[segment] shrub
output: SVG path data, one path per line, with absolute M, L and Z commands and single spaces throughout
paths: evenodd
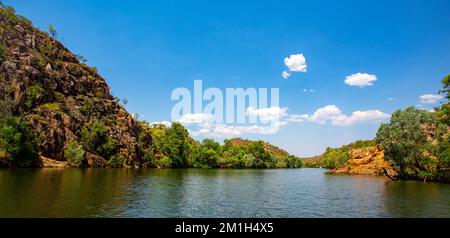
M 80 167 L 83 165 L 85 157 L 85 152 L 82 146 L 76 141 L 71 141 L 67 146 L 65 150 L 64 151 L 64 155 L 69 165 L 76 167 Z
M 273 167 L 271 154 L 265 150 L 264 146 L 264 142 L 260 141 L 252 141 L 247 147 L 247 152 L 251 154 L 255 157 L 256 167 L 261 168 L 268 168 Z
M 114 167 L 122 167 L 126 164 L 127 160 L 124 156 L 120 155 L 113 155 L 107 162 L 109 166 Z
M 4 61 L 6 58 L 6 54 L 5 56 L 6 52 L 6 47 L 4 45 L 0 44 L 0 62 Z
M 210 168 L 217 167 L 217 161 L 219 157 L 220 148 L 220 144 L 211 139 L 204 139 L 202 142 L 200 147 L 196 152 L 192 162 L 193 167 L 198 168 Z M 191 153 L 193 152 L 192 150 Z
M 375 146 L 377 145 L 375 140 L 357 140 L 357 141 L 351 144 L 350 146 L 354 149 L 358 149 L 362 148 Z
M 106 126 L 97 120 L 94 120 L 89 124 L 82 128 L 81 135 L 81 141 L 84 147 L 89 150 L 100 154 L 104 158 L 108 159 L 115 154 L 117 145 L 117 141 L 110 136 L 109 133 L 110 128 Z
M 341 148 L 337 149 L 327 148 L 326 152 L 322 155 L 323 165 L 324 168 L 328 168 L 330 169 L 338 167 L 343 165 L 349 160 L 350 156 L 349 152 L 345 148 Z
M 93 114 L 94 110 L 94 103 L 90 98 L 86 97 L 84 100 L 83 104 L 80 109 L 81 112 L 85 115 L 89 116 Z
M 0 5 L 0 10 L 1 14 L 5 16 L 5 17 L 14 22 L 19 22 L 30 25 L 32 24 L 31 21 L 22 16 L 18 15 L 16 15 L 16 13 L 15 9 L 11 6 Z
M 43 88 L 38 83 L 27 88 L 25 92 L 25 100 L 24 105 L 29 109 L 33 108 L 35 104 L 36 99 L 40 94 L 44 92 Z
M 303 165 L 303 161 L 302 159 L 297 157 L 293 155 L 290 155 L 286 157 L 285 156 L 284 160 L 286 163 L 286 167 L 289 168 L 301 168 Z
M 103 98 L 103 96 L 104 96 L 102 91 L 98 91 L 95 93 L 95 97 L 99 98 Z
M 1 98 L 0 101 L 0 118 L 5 118 L 12 115 L 12 111 L 14 103 L 14 102 L 7 92 L 6 94 L 5 92 L 4 98 Z M 0 88 L 4 86 L 0 84 Z
M 11 166 L 28 167 L 32 166 L 33 162 L 38 159 L 37 139 L 38 140 L 37 136 L 31 130 L 29 125 L 23 118 L 19 117 L 10 116 L 1 120 L 0 121 L 0 159 L 3 163 Z
M 156 167 L 161 168 L 168 168 L 172 167 L 172 160 L 167 156 L 165 156 L 160 159 L 155 161 L 155 163 Z
M 281 159 L 276 160 L 275 165 L 276 168 L 287 168 L 288 166 L 288 164 L 285 158 L 281 158 Z
M 58 102 L 62 102 L 65 98 L 65 95 L 63 93 L 59 92 L 56 91 L 54 94 L 56 99 Z
M 110 158 L 115 155 L 118 142 L 114 138 L 107 134 L 105 137 L 106 138 L 104 142 L 104 143 L 97 147 L 97 151 L 105 158 Z
M 61 112 L 61 109 L 59 104 L 57 103 L 46 103 L 48 104 L 41 105 L 40 108 L 50 111 L 55 112 Z
M 251 168 L 256 167 L 257 163 L 256 165 L 256 158 L 251 154 L 245 154 L 242 159 L 243 165 L 246 168 Z

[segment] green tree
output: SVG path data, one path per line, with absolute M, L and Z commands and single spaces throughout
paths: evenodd
M 143 157 L 145 162 L 149 163 L 150 166 L 160 167 L 163 166 L 165 167 L 169 165 L 172 167 L 177 167 L 179 168 L 188 166 L 189 159 L 192 158 L 191 152 L 193 139 L 189 137 L 188 131 L 179 122 L 173 122 L 169 128 L 162 125 L 153 126 L 150 131 L 151 135 L 147 134 L 142 136 L 140 145 L 143 151 Z M 148 141 L 151 140 L 151 145 L 149 149 L 144 141 Z M 170 163 L 166 162 L 170 159 Z M 165 161 L 159 161 L 163 159 Z
M 55 39 L 56 39 L 57 35 L 57 31 L 55 27 L 53 26 L 55 25 L 49 24 L 48 26 L 48 30 L 51 37 Z
M 254 155 L 252 154 L 246 154 L 242 157 L 243 167 L 248 168 L 253 168 L 257 166 L 256 159 Z
M 109 166 L 114 167 L 124 167 L 122 166 L 126 165 L 127 160 L 124 156 L 119 154 L 114 154 L 116 155 L 111 156 L 107 163 L 108 163 Z
M 163 146 L 163 150 L 168 156 L 171 160 L 174 167 L 185 167 L 185 158 L 187 158 L 189 154 L 189 150 L 188 141 L 191 139 L 187 130 L 182 124 L 177 122 L 173 122 L 170 127 L 167 131 Z
M 80 167 L 83 165 L 85 158 L 85 152 L 82 146 L 78 142 L 74 140 L 69 143 L 64 151 L 64 155 L 69 165 L 76 167 Z
M 376 141 L 381 145 L 384 150 L 386 160 L 392 162 L 394 168 L 398 173 L 401 178 L 412 179 L 433 176 L 443 166 L 440 161 L 435 159 L 433 155 L 436 151 L 436 147 L 432 141 L 440 142 L 448 127 L 440 122 L 436 114 L 423 110 L 419 110 L 413 107 L 409 107 L 404 110 L 398 110 L 393 114 L 389 123 L 382 124 L 379 129 L 376 136 Z
M 195 151 L 190 151 L 190 153 L 195 154 L 193 161 L 192 166 L 196 168 L 212 168 L 217 167 L 217 163 L 220 156 L 220 144 L 217 142 L 211 139 L 204 139 L 201 144 L 199 148 L 194 152 Z
M 31 130 L 29 125 L 26 120 L 20 117 L 9 116 L 9 117 L 0 120 L 0 159 L 2 163 L 10 166 L 29 167 L 33 165 L 33 162 L 37 160 L 39 155 L 38 154 L 37 143 L 38 139 L 36 135 Z
M 77 54 L 76 57 L 80 62 L 86 64 L 87 63 L 87 59 L 83 56 L 81 54 Z
M 443 104 L 437 111 L 438 116 L 442 119 L 442 121 L 448 125 L 450 124 L 450 102 L 447 102 Z M 442 89 L 438 92 L 441 94 L 445 94 L 447 101 L 450 100 L 450 74 L 449 74 L 443 78 L 441 82 L 442 82 Z
M 325 153 L 322 155 L 323 165 L 321 165 L 325 168 L 332 169 L 340 166 L 345 164 L 348 160 L 350 157 L 349 153 L 347 149 L 348 148 L 341 148 L 335 149 L 331 148 L 327 148 Z
M 252 141 L 248 146 L 247 150 L 249 154 L 250 153 L 255 157 L 256 161 L 256 167 L 261 168 L 268 168 L 273 167 L 271 154 L 265 150 L 263 141 Z
M 450 100 L 450 74 L 447 75 L 443 78 L 441 82 L 442 82 L 443 87 L 440 91 L 441 94 L 445 94 L 446 96 L 446 98 Z
M 89 124 L 84 127 L 81 132 L 81 141 L 84 147 L 88 150 L 100 154 L 104 159 L 109 159 L 116 153 L 117 141 L 109 134 L 110 128 L 106 126 L 98 120 L 94 120 Z

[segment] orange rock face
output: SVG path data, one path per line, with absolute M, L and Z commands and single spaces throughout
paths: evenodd
M 370 175 L 383 175 L 387 170 L 388 175 L 394 177 L 396 174 L 390 164 L 384 160 L 384 152 L 377 147 L 365 147 L 367 148 L 356 149 L 351 152 L 351 157 L 346 164 L 340 167 L 334 169 L 329 172 L 334 173 L 349 174 Z

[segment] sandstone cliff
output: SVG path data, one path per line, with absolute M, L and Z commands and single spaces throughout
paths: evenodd
M 22 117 L 29 121 L 33 129 L 42 139 L 38 149 L 41 155 L 52 160 L 64 161 L 64 150 L 70 141 L 79 141 L 82 129 L 96 121 L 100 122 L 105 126 L 107 135 L 114 143 L 113 151 L 124 159 L 118 166 L 138 166 L 137 143 L 139 128 L 132 117 L 109 92 L 109 88 L 105 81 L 97 72 L 95 68 L 90 67 L 79 61 L 77 57 L 47 33 L 37 29 L 26 19 L 17 15 L 11 10 L 1 8 L 0 16 L 0 98 L 3 102 L 2 107 L 2 113 Z M 97 167 L 107 166 L 107 158 L 102 157 L 98 151 L 88 150 L 85 155 L 88 166 Z M 42 159 L 43 163 L 49 159 Z
M 350 151 L 350 157 L 348 161 L 344 165 L 330 170 L 331 173 L 351 174 L 364 175 L 384 175 L 387 173 L 388 176 L 393 177 L 397 176 L 395 172 L 388 162 L 384 161 L 384 155 L 383 151 L 376 146 L 361 148 Z

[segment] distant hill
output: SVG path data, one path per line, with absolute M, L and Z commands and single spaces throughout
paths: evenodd
M 264 149 L 269 153 L 276 156 L 289 156 L 289 153 L 282 149 L 269 143 L 262 141 L 262 142 L 264 145 Z M 225 143 L 228 143 L 234 146 L 239 148 L 244 146 L 248 146 L 252 141 L 250 140 L 238 138 L 234 138 L 232 139 L 226 140 Z

